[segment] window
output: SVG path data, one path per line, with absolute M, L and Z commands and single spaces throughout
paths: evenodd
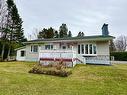
M 38 52 L 38 46 L 37 45 L 33 45 L 32 47 L 31 45 L 31 52 Z
M 80 54 L 80 45 L 78 45 L 78 54 Z
M 53 49 L 53 45 L 45 45 L 45 50 L 52 50 Z
M 88 54 L 88 44 L 86 44 L 85 47 L 85 54 Z
M 84 45 L 82 44 L 81 46 L 82 54 L 84 54 Z
M 93 53 L 96 54 L 96 46 L 94 44 L 93 49 Z
M 89 47 L 89 53 L 92 54 L 92 44 L 90 44 Z
M 66 46 L 62 46 L 62 49 L 66 49 Z
M 53 45 L 49 45 L 51 46 L 51 49 L 53 49 Z
M 48 50 L 50 49 L 50 45 L 45 45 L 45 49 Z
M 78 54 L 96 54 L 96 45 L 94 44 L 85 44 L 87 45 L 82 44 L 80 45 L 78 45 Z
M 25 55 L 25 51 L 21 51 L 21 57 L 24 57 Z

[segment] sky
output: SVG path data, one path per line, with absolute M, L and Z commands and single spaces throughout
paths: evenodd
M 28 0 L 15 0 L 15 2 L 19 11 L 20 16 L 22 17 L 23 23 L 24 32 L 25 36 L 29 39 L 35 39 L 34 33 L 35 34 L 37 30 L 40 30 L 44 28 L 52 27 L 56 29 L 57 30 L 59 30 L 60 25 L 63 23 L 67 24 L 68 29 L 72 31 L 73 36 L 76 36 L 80 30 L 81 31 L 84 32 L 86 36 L 93 35 L 101 35 L 102 32 L 101 31 L 102 25 L 105 23 L 109 24 L 109 29 L 110 35 L 117 37 L 118 36 L 123 35 L 127 35 L 127 0 Z

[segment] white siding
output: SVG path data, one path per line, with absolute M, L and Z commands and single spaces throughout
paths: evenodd
M 21 51 L 25 51 L 25 49 L 19 49 L 21 50 L 17 50 L 17 54 L 16 59 L 18 61 L 25 61 L 26 60 L 26 56 L 22 57 L 21 55 Z
M 40 47 L 38 45 L 38 52 L 31 52 L 31 45 L 27 45 L 26 48 L 26 61 L 39 61 L 39 53 Z
M 97 55 L 109 55 L 109 41 L 104 41 L 106 42 L 102 41 L 104 42 L 97 42 Z

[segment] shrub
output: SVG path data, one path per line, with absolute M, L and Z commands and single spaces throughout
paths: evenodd
M 37 65 L 33 67 L 29 72 L 29 73 L 40 74 L 52 75 L 56 76 L 65 77 L 69 76 L 72 72 L 66 68 L 63 68 L 62 66 L 59 68 L 58 69 L 59 65 L 56 67 L 47 67 L 39 65 Z
M 127 61 L 127 52 L 113 52 L 109 55 L 114 56 L 114 59 L 117 61 Z

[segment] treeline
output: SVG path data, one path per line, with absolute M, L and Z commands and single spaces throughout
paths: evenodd
M 20 16 L 18 12 L 18 10 L 13 0 L 0 0 L 0 58 L 2 61 L 7 58 L 8 60 L 10 56 L 13 55 L 14 55 L 14 49 L 23 45 L 22 42 L 27 41 L 27 40 L 24 36 L 22 25 L 23 22 L 21 17 Z
M 121 35 L 122 36 L 118 36 L 115 40 L 111 40 L 110 43 L 110 52 L 123 52 L 127 51 L 127 36 Z
M 67 25 L 63 23 L 59 28 L 59 31 L 58 31 L 51 27 L 46 29 L 47 28 L 44 28 L 40 31 L 39 32 L 37 35 L 38 39 L 42 39 L 55 38 L 61 38 L 72 37 L 73 36 L 71 31 L 69 30 L 68 29 Z M 83 32 L 79 32 L 77 36 L 78 37 L 83 37 L 84 35 L 84 33 Z
M 114 56 L 114 60 L 119 61 L 127 61 L 127 36 L 122 35 L 118 37 L 113 41 L 114 40 L 110 41 L 110 56 Z
M 114 56 L 114 60 L 117 61 L 127 61 L 127 52 L 112 52 L 111 51 L 110 56 Z

